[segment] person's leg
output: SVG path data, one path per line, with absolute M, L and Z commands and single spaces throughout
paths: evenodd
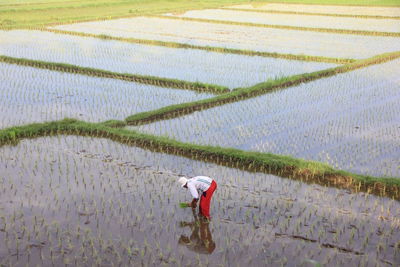
M 210 212 L 210 205 L 212 196 L 217 187 L 217 184 L 213 181 L 210 186 L 208 190 L 204 193 L 206 194 L 203 193 L 200 200 L 200 214 L 201 214 L 207 218 L 209 219 L 210 217 L 209 210 Z

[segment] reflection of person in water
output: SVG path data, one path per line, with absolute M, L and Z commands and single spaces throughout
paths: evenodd
M 193 209 L 193 215 L 195 220 L 192 222 L 181 222 L 179 226 L 184 227 L 188 226 L 192 229 L 192 233 L 190 237 L 183 235 L 179 238 L 178 244 L 185 245 L 188 249 L 193 251 L 197 253 L 206 254 L 211 254 L 215 249 L 216 245 L 212 238 L 211 232 L 209 228 L 209 222 L 206 218 L 197 216 Z

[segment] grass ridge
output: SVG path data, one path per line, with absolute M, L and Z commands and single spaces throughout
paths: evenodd
M 101 123 L 91 123 L 70 119 L 58 121 L 32 124 L 8 128 L 0 130 L 0 147 L 6 145 L 16 145 L 23 139 L 59 135 L 74 135 L 107 138 L 125 144 L 141 147 L 152 151 L 187 157 L 196 160 L 215 163 L 219 165 L 242 169 L 248 171 L 252 171 L 278 175 L 287 178 L 339 188 L 349 189 L 355 192 L 363 191 L 381 196 L 387 196 L 400 201 L 400 179 L 367 176 L 334 169 L 328 165 L 323 163 L 298 159 L 292 157 L 273 154 L 238 150 L 237 149 L 198 145 L 180 142 L 172 139 L 134 132 L 119 128 L 110 128 Z
M 295 11 L 272 10 L 260 10 L 254 9 L 238 8 L 234 8 L 224 7 L 220 9 L 235 11 L 253 12 L 260 13 L 281 14 L 305 15 L 310 16 L 320 16 L 341 17 L 357 18 L 368 19 L 390 19 L 399 20 L 400 16 L 394 16 L 372 15 L 367 15 L 345 14 L 323 13 L 322 13 Z
M 245 26 L 267 28 L 281 29 L 290 30 L 307 31 L 318 32 L 333 33 L 342 34 L 359 35 L 370 36 L 393 37 L 400 37 L 400 32 L 384 32 L 370 31 L 360 30 L 338 29 L 324 28 L 308 27 L 296 26 L 276 25 L 255 23 L 245 22 L 239 22 L 219 20 L 205 19 L 195 18 L 179 17 L 160 15 L 152 15 L 152 17 L 167 18 L 177 20 L 196 21 L 208 23 Z
M 184 43 L 172 42 L 156 40 L 152 40 L 132 38 L 117 37 L 101 34 L 95 34 L 71 31 L 47 28 L 31 28 L 34 30 L 46 31 L 55 33 L 73 35 L 73 36 L 90 37 L 103 39 L 108 40 L 113 40 L 140 44 L 169 47 L 174 48 L 190 49 L 194 49 L 212 52 L 253 56 L 269 57 L 274 58 L 279 58 L 283 59 L 326 63 L 345 64 L 351 63 L 356 61 L 355 59 L 345 58 L 337 58 L 318 56 L 305 55 L 285 54 L 278 53 L 272 52 L 267 52 L 248 50 L 230 48 L 209 46 L 204 46 L 188 44 Z
M 228 93 L 214 97 L 197 101 L 189 102 L 173 105 L 150 111 L 135 114 L 126 118 L 127 125 L 139 125 L 165 119 L 169 119 L 178 117 L 193 113 L 194 112 L 207 109 L 218 106 L 258 96 L 272 91 L 289 87 L 327 77 L 333 76 L 337 74 L 345 73 L 353 70 L 366 67 L 371 65 L 383 63 L 400 57 L 400 51 L 387 53 L 366 59 L 357 61 L 349 64 L 310 73 L 300 74 L 275 80 L 271 80 L 246 88 L 238 88 Z
M 0 55 L 0 62 L 19 65 L 64 72 L 77 74 L 81 74 L 96 77 L 117 79 L 121 80 L 134 82 L 156 86 L 178 89 L 191 90 L 198 92 L 207 92 L 217 94 L 221 94 L 231 91 L 227 87 L 216 85 L 197 82 L 190 82 L 181 80 L 134 74 L 118 73 L 110 71 L 86 67 L 79 66 L 63 63 L 48 62 L 23 58 L 18 58 Z

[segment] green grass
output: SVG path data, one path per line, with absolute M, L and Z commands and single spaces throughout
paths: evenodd
M 293 86 L 342 73 L 369 66 L 375 64 L 380 64 L 400 57 L 400 50 L 399 52 L 387 53 L 366 59 L 362 60 L 357 60 L 356 62 L 324 70 L 281 78 L 276 80 L 271 80 L 246 88 L 238 88 L 229 93 L 210 98 L 197 101 L 168 106 L 155 110 L 139 113 L 126 118 L 126 122 L 130 125 L 139 125 L 165 119 L 170 119 L 190 114 L 196 111 L 207 109 L 225 104 L 234 102 L 258 96 L 276 90 Z
M 222 94 L 230 91 L 227 87 L 197 82 L 191 82 L 180 80 L 134 74 L 119 73 L 98 69 L 78 66 L 69 64 L 49 62 L 4 56 L 0 56 L 0 62 L 19 65 L 51 70 L 77 74 L 80 74 L 97 77 L 118 79 L 157 86 L 179 89 L 191 90 L 199 92 L 208 92 L 216 94 Z
M 19 1 L 5 0 L 0 2 L 0 28 L 8 29 L 38 27 L 53 24 L 71 23 L 81 21 L 101 20 L 108 19 L 140 15 L 152 15 L 161 14 L 167 12 L 176 12 L 194 9 L 212 8 L 244 3 L 256 3 L 252 1 L 236 0 L 130 0 L 100 0 L 96 1 L 90 0 L 73 1 L 61 0 L 21 0 Z M 262 2 L 276 2 L 295 3 L 316 4 L 365 5 L 388 6 L 400 6 L 399 0 L 354 0 L 350 1 L 342 0 L 307 0 L 303 1 L 299 0 L 282 1 L 259 1 Z
M 137 0 L 133 1 L 113 0 L 107 1 L 103 0 L 99 1 L 84 0 L 76 2 L 70 1 L 53 1 L 49 4 L 43 4 L 49 1 L 44 0 L 39 3 L 32 3 L 28 5 L 12 5 L 13 1 L 6 1 L 10 6 L 0 5 L 0 27 L 8 29 L 37 27 L 52 24 L 70 23 L 74 22 L 83 21 L 100 20 L 140 15 L 155 14 L 161 14 L 167 12 L 183 11 L 192 9 L 213 8 L 227 5 L 247 2 L 242 0 L 150 0 Z M 21 0 L 17 3 L 23 3 Z M 29 3 L 32 1 L 24 1 Z
M 283 54 L 272 52 L 265 52 L 248 50 L 228 48 L 221 47 L 203 46 L 189 44 L 183 43 L 169 42 L 156 40 L 150 40 L 131 38 L 115 37 L 107 35 L 101 34 L 94 34 L 70 31 L 61 30 L 55 29 L 50 29 L 38 28 L 38 30 L 47 31 L 61 34 L 65 34 L 77 36 L 99 38 L 109 40 L 114 40 L 126 42 L 131 43 L 135 43 L 149 45 L 169 47 L 173 48 L 190 49 L 194 49 L 207 51 L 221 53 L 238 54 L 240 55 L 268 57 L 302 61 L 319 62 L 341 64 L 346 64 L 350 63 L 355 62 L 355 59 L 343 58 L 336 58 L 317 56 L 301 55 L 287 54 Z
M 290 30 L 306 31 L 317 32 L 329 33 L 344 34 L 356 35 L 371 36 L 394 37 L 400 37 L 400 32 L 380 32 L 376 31 L 354 30 L 345 29 L 323 28 L 308 27 L 296 26 L 292 26 L 282 25 L 253 23 L 247 22 L 226 21 L 222 20 L 206 19 L 199 18 L 179 17 L 160 15 L 154 15 L 154 17 L 166 19 L 176 20 L 191 21 L 195 21 L 199 22 L 220 24 L 231 25 L 246 26 L 253 27 L 268 28 Z
M 400 200 L 400 178 L 387 178 L 359 175 L 344 171 L 334 169 L 326 164 L 267 153 L 252 152 L 235 149 L 191 144 L 156 136 L 129 131 L 121 128 L 114 128 L 108 127 L 101 123 L 89 123 L 72 119 L 66 119 L 61 121 L 33 124 L 0 130 L 0 146 L 9 145 L 16 145 L 22 139 L 58 135 L 75 135 L 107 138 L 122 143 L 147 149 L 153 151 L 182 156 L 192 159 L 215 163 L 220 165 L 243 169 L 243 170 L 267 173 L 311 183 L 350 189 L 356 192 L 363 191 Z

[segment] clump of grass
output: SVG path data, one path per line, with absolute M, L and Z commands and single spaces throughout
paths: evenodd
M 258 51 L 221 47 L 206 46 L 196 45 L 184 43 L 170 42 L 157 40 L 151 40 L 132 38 L 128 38 L 105 35 L 106 34 L 96 34 L 63 30 L 50 28 L 37 28 L 37 30 L 44 31 L 52 32 L 62 34 L 66 34 L 75 36 L 90 37 L 102 39 L 122 41 L 125 42 L 167 47 L 187 49 L 195 49 L 213 52 L 222 53 L 245 55 L 252 56 L 256 56 L 278 58 L 314 62 L 320 62 L 340 64 L 348 64 L 356 61 L 355 59 L 343 58 L 338 58 L 318 56 L 305 55 L 297 54 L 288 54 L 272 52 Z
M 362 191 L 392 197 L 395 199 L 400 199 L 400 179 L 396 178 L 384 178 L 361 175 L 335 169 L 328 165 L 323 163 L 298 159 L 287 156 L 278 155 L 267 153 L 252 152 L 229 148 L 205 146 L 181 142 L 162 137 L 139 133 L 125 129 L 108 127 L 101 123 L 91 123 L 80 121 L 73 119 L 66 119 L 59 121 L 33 124 L 0 130 L 0 146 L 8 144 L 16 144 L 20 139 L 67 134 L 72 135 L 102 137 L 126 144 L 141 147 L 153 151 L 182 156 L 193 159 L 216 163 L 220 165 L 238 168 L 243 170 L 261 172 L 275 174 L 282 177 L 287 177 L 293 179 L 341 188 L 351 189 L 357 192 Z M 15 138 L 11 137 L 10 132 L 15 132 Z
M 386 53 L 366 59 L 356 61 L 345 65 L 314 72 L 301 74 L 275 79 L 268 80 L 250 87 L 244 88 L 237 88 L 228 93 L 205 99 L 192 102 L 188 102 L 160 108 L 160 109 L 139 113 L 129 116 L 125 119 L 128 125 L 139 125 L 153 122 L 165 119 L 177 118 L 201 110 L 209 109 L 214 107 L 255 97 L 260 95 L 305 83 L 332 76 L 348 72 L 376 64 L 380 64 L 400 57 L 400 51 L 395 51 L 397 52 Z
M 146 84 L 155 86 L 172 88 L 176 89 L 191 90 L 199 92 L 208 92 L 216 94 L 223 94 L 231 91 L 227 87 L 218 85 L 196 82 L 190 82 L 182 80 L 159 77 L 144 75 L 124 73 L 119 73 L 105 70 L 79 66 L 63 63 L 50 62 L 21 58 L 17 58 L 0 55 L 0 62 L 38 68 L 77 74 L 81 74 L 96 77 L 109 78 Z
M 233 25 L 245 26 L 267 28 L 304 31 L 320 32 L 356 35 L 373 36 L 396 37 L 400 37 L 400 33 L 396 32 L 384 32 L 361 30 L 340 29 L 324 28 L 312 27 L 294 26 L 280 25 L 268 24 L 264 24 L 249 22 L 241 22 L 220 20 L 199 18 L 183 17 L 174 16 L 156 15 L 152 16 L 165 19 L 170 19 L 188 21 L 196 21 L 200 22 L 220 24 Z

